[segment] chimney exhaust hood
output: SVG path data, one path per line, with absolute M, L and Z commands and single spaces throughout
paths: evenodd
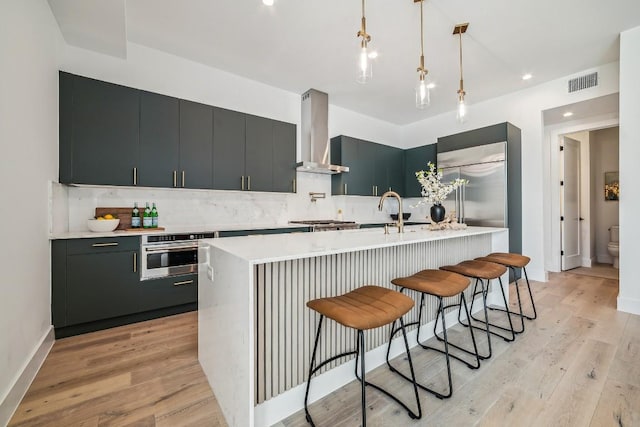
M 297 170 L 303 172 L 326 174 L 335 174 L 349 171 L 348 167 L 330 164 L 330 143 L 328 135 L 328 94 L 318 91 L 314 89 L 310 89 L 302 95 L 301 112 L 301 146 L 302 162 L 297 164 Z

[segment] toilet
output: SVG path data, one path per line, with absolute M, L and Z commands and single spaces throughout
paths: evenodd
M 608 251 L 611 256 L 613 260 L 613 268 L 619 268 L 619 226 L 614 224 L 609 230 L 610 236 L 610 240 L 608 244 Z

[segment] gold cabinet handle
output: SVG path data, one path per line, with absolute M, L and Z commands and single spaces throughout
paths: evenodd
M 249 176 L 247 176 L 247 190 L 250 191 L 251 189 L 251 177 Z
M 173 172 L 173 186 L 174 188 L 177 187 L 177 172 L 175 169 Z
M 133 272 L 136 273 L 137 273 L 137 252 L 133 252 Z
M 344 183 L 344 195 L 347 195 L 348 194 L 347 189 L 347 183 Z
M 111 242 L 107 243 L 96 243 L 92 244 L 92 247 L 103 247 L 118 246 L 118 243 L 116 242 Z
M 133 169 L 133 185 L 136 186 L 137 184 L 137 169 L 135 166 Z
M 193 280 L 184 280 L 186 281 L 174 282 L 173 286 L 179 286 L 191 284 L 193 283 Z
M 241 190 L 244 190 L 245 188 L 245 178 L 244 174 L 241 178 Z
M 375 196 L 376 194 L 376 190 L 375 186 L 372 186 L 372 195 Z
M 182 174 L 182 186 L 184 189 L 185 185 L 185 172 L 183 169 Z
M 296 193 L 297 192 L 296 183 L 297 185 L 296 180 L 296 179 L 293 179 L 292 182 L 293 193 Z

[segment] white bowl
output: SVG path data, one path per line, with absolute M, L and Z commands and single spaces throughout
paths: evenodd
M 94 219 L 90 219 L 87 221 L 89 230 L 93 232 L 109 232 L 114 230 L 119 226 L 120 219 L 106 219 L 100 220 Z

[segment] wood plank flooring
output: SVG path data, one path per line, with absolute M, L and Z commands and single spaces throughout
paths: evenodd
M 492 340 L 494 356 L 474 372 L 453 360 L 454 395 L 451 399 L 441 400 L 420 391 L 424 415 L 421 420 L 412 420 L 395 404 L 372 389 L 367 390 L 368 425 L 376 426 L 640 426 L 640 317 L 615 311 L 618 281 L 568 273 L 552 274 L 548 283 L 532 283 L 539 315 L 537 321 L 526 321 L 526 331 L 511 344 L 497 338 Z M 58 340 L 8 426 L 163 426 L 226 426 L 220 410 L 197 360 L 197 313 L 188 313 L 175 316 Z M 360 405 L 359 384 L 353 381 L 310 407 L 317 426 L 360 426 Z M 442 355 L 415 348 L 412 353 L 420 380 L 430 387 L 442 388 L 447 379 Z M 383 384 L 409 402 L 412 388 L 383 366 L 368 374 L 367 380 Z M 301 411 L 278 423 L 278 427 L 303 426 L 307 424 Z M 449 333 L 451 341 L 467 339 L 467 331 L 457 326 Z M 403 361 L 399 358 L 394 364 L 402 366 Z M 485 347 L 486 337 L 478 338 Z

